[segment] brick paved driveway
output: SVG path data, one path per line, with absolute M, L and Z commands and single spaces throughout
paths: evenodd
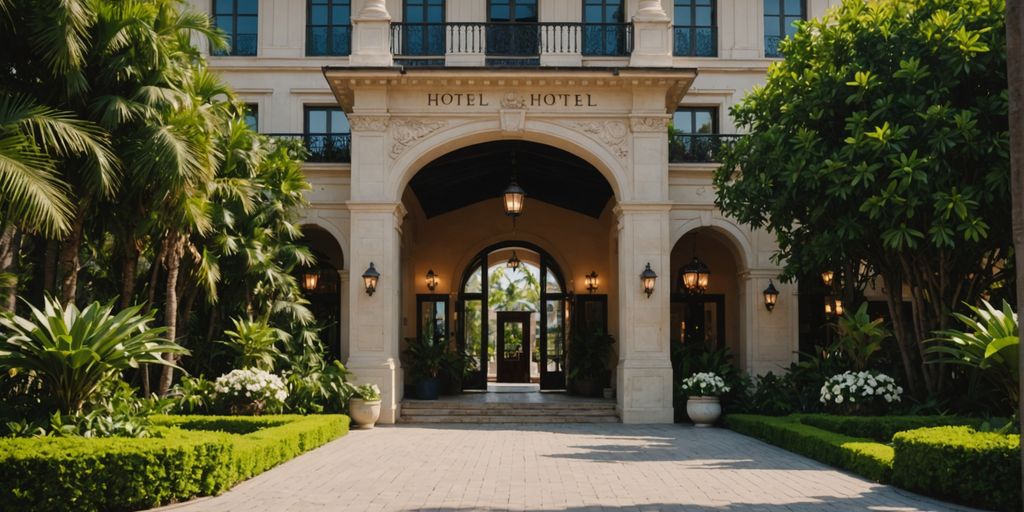
M 570 425 L 393 426 L 355 432 L 239 485 L 222 496 L 166 507 L 176 512 L 185 511 L 396 511 L 425 509 L 447 511 L 479 510 L 612 511 L 683 510 L 689 511 L 956 510 L 953 506 L 873 483 L 738 434 L 723 429 L 700 429 L 671 425 Z

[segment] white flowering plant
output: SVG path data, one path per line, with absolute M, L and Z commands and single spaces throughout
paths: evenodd
M 849 371 L 833 376 L 826 380 L 820 391 L 820 401 L 827 406 L 850 412 L 864 411 L 879 412 L 876 410 L 895 402 L 900 402 L 903 388 L 898 385 L 893 378 L 883 373 L 875 371 Z
M 700 372 L 683 379 L 681 386 L 684 393 L 690 396 L 696 396 L 700 397 L 709 396 L 717 396 L 721 394 L 729 392 L 730 388 L 720 376 L 713 372 Z
M 286 384 L 281 377 L 264 370 L 256 368 L 245 368 L 234 370 L 217 378 L 213 385 L 218 400 L 222 402 L 231 414 L 245 414 L 278 413 L 283 410 L 288 394 Z

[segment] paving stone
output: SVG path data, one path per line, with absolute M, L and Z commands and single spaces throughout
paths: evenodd
M 519 425 L 401 425 L 353 433 L 240 484 L 225 494 L 159 509 L 178 512 L 219 511 L 263 512 L 292 511 L 393 511 L 436 510 L 441 512 L 533 510 L 550 511 L 736 511 L 799 512 L 865 510 L 892 511 L 967 510 L 888 486 L 880 485 L 727 430 L 665 425 L 581 424 Z

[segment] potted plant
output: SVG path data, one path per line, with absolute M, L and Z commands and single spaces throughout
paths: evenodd
M 570 347 L 569 362 L 570 367 L 568 376 L 572 384 L 573 391 L 581 396 L 594 397 L 602 396 L 603 384 L 608 372 L 606 362 L 611 346 L 615 341 L 613 337 L 600 330 L 595 330 L 583 335 L 576 335 Z
M 355 388 L 354 393 L 349 402 L 349 410 L 350 416 L 357 426 L 357 428 L 366 429 L 373 429 L 380 415 L 381 403 L 380 388 L 374 384 L 364 384 Z
M 683 379 L 681 387 L 683 392 L 688 396 L 686 408 L 687 414 L 697 427 L 711 427 L 721 415 L 721 407 L 719 395 L 730 390 L 722 378 L 713 372 L 700 372 Z
M 433 338 L 425 337 L 418 341 L 410 338 L 406 353 L 411 375 L 416 384 L 416 394 L 419 399 L 426 400 L 434 400 L 438 399 L 440 388 L 439 374 L 448 357 L 447 338 L 442 335 L 438 335 Z
M 442 385 L 442 394 L 448 395 L 461 393 L 463 388 L 463 383 L 467 375 L 474 373 L 477 369 L 475 358 L 467 354 L 456 349 L 447 352 L 440 372 L 443 378 Z

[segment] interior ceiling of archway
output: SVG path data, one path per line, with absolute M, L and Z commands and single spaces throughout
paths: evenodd
M 323 229 L 312 225 L 302 226 L 303 238 L 308 247 L 312 250 L 320 265 L 328 265 L 336 269 L 343 269 L 343 255 L 339 244 L 330 233 Z
M 529 201 L 540 201 L 598 218 L 613 195 L 612 188 L 601 173 L 585 160 L 562 149 L 538 143 L 508 140 L 483 143 L 459 149 L 438 158 L 423 167 L 412 179 L 409 185 L 428 219 L 482 201 L 500 196 L 513 176 L 512 155 L 515 154 L 517 180 L 526 192 L 527 198 L 524 214 L 529 214 Z

